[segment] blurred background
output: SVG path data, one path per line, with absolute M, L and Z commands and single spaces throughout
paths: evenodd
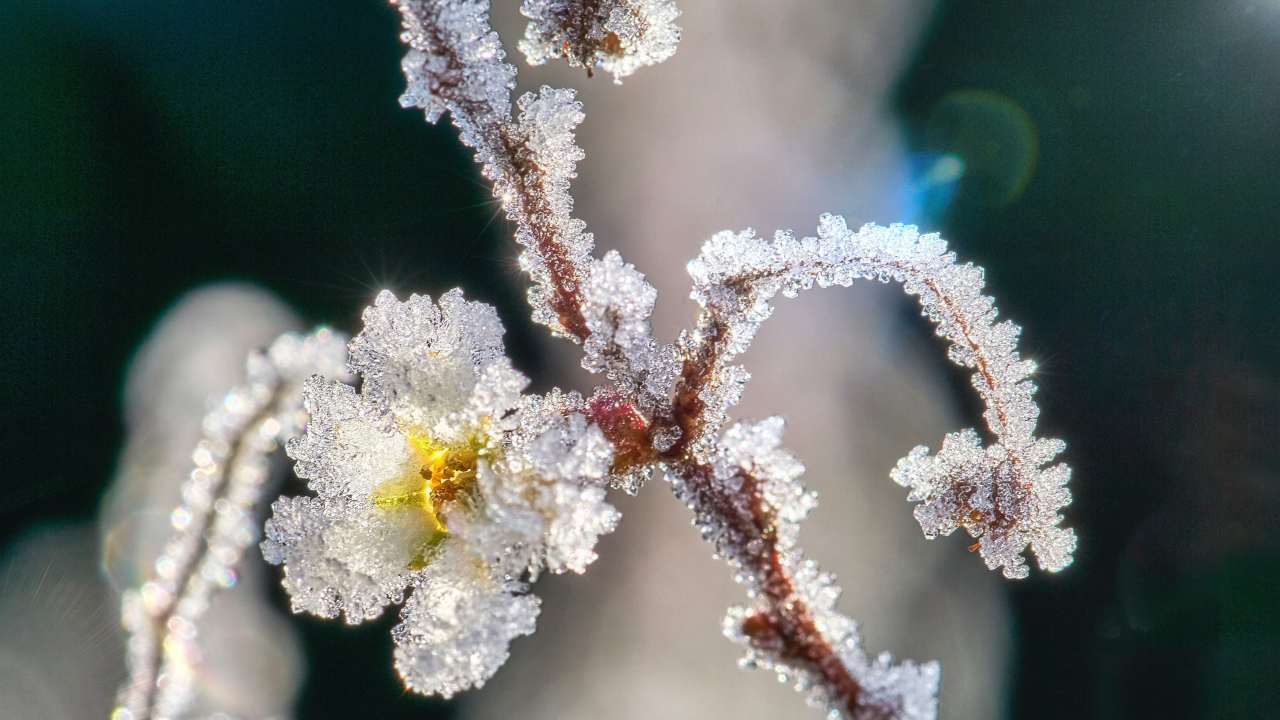
M 574 195 L 601 248 L 621 247 L 663 293 L 656 324 L 667 338 L 692 315 L 682 265 L 715 229 L 791 227 L 811 234 L 819 210 L 843 211 L 852 223 L 908 221 L 943 233 L 961 254 L 983 265 L 1003 313 L 1024 325 L 1023 353 L 1040 360 L 1043 432 L 1068 439 L 1080 552 L 1068 572 L 1009 585 L 986 575 L 956 537 L 925 543 L 886 472 L 909 447 L 978 421 L 965 376 L 945 364 L 928 328 L 890 288 L 868 287 L 785 305 L 747 361 L 758 378 L 742 414 L 787 413 L 794 443 L 825 499 L 808 546 L 847 586 L 843 610 L 865 622 L 869 650 L 944 660 L 943 717 L 1280 717 L 1280 290 L 1280 192 L 1280 3 L 1269 0 L 1151 2 L 913 2 L 685 3 L 684 38 L 675 58 L 614 88 L 605 78 L 521 67 L 522 86 L 547 81 L 584 88 L 586 160 Z M 401 109 L 397 17 L 382 3 L 9 1 L 0 5 L 0 450 L 0 716 L 104 718 L 123 671 L 113 588 L 131 577 L 112 533 L 140 519 L 109 492 L 170 463 L 197 424 L 204 397 L 235 381 L 243 352 L 284 328 L 322 322 L 350 332 L 378 288 L 436 294 L 455 285 L 500 309 L 515 363 L 538 383 L 589 388 L 571 353 L 530 326 L 509 232 L 454 132 Z M 404 695 L 389 660 L 394 612 L 364 628 L 272 614 L 253 635 L 275 649 L 265 705 L 301 717 L 566 717 L 808 717 L 799 699 L 733 667 L 736 650 L 718 636 L 719 613 L 737 594 L 658 479 L 637 500 L 619 499 L 625 523 L 588 576 L 549 582 L 542 625 L 489 687 L 454 705 Z M 671 577 L 691 597 L 682 608 L 644 594 Z M 511 1 L 498 17 L 510 52 L 521 29 Z M 255 585 L 276 608 L 288 607 L 272 576 Z

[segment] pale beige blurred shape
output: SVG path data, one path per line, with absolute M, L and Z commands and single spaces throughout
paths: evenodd
M 99 522 L 33 529 L 0 554 L 0 718 L 107 718 L 117 689 L 126 676 L 118 590 L 141 583 L 170 533 L 169 512 L 176 506 L 208 402 L 243 380 L 246 353 L 299 324 L 290 310 L 266 291 L 244 284 L 219 284 L 195 290 L 180 298 L 162 317 L 130 363 L 124 393 L 127 440 L 112 484 L 102 504 Z M 202 622 L 206 640 L 191 717 L 226 711 L 247 719 L 276 718 L 288 715 L 301 681 L 303 661 L 297 639 L 287 619 L 267 605 L 263 592 L 264 575 L 260 556 L 252 551 L 235 592 L 217 594 Z
M 683 265 L 715 230 L 752 226 L 766 234 L 781 226 L 812 235 L 821 211 L 844 213 L 850 223 L 899 221 L 907 181 L 902 144 L 886 98 L 932 8 L 927 0 L 848 2 L 843 0 L 698 2 L 682 1 L 684 37 L 673 60 L 639 72 L 620 87 L 572 71 L 520 68 L 523 88 L 545 83 L 580 87 L 587 114 L 578 141 L 588 154 L 574 187 L 578 215 L 594 230 L 599 251 L 617 247 L 660 291 L 655 331 L 668 340 L 694 316 Z M 869 286 L 820 291 L 781 305 L 743 361 L 755 377 L 735 416 L 752 419 L 780 413 L 789 419 L 787 443 L 808 466 L 805 481 L 821 493 L 821 505 L 805 526 L 802 543 L 814 558 L 839 575 L 845 593 L 840 607 L 861 622 L 867 650 L 943 663 L 942 718 L 998 718 L 1004 716 L 1010 624 L 1000 580 L 964 551 L 964 538 L 924 541 L 902 490 L 887 477 L 895 461 L 918 442 L 937 446 L 945 432 L 978 422 L 958 417 L 939 371 L 943 347 L 900 323 L 904 306 L 896 288 Z M 466 695 L 462 705 L 468 718 L 735 718 L 817 717 L 794 692 L 763 673 L 737 670 L 738 649 L 720 635 L 719 620 L 744 595 L 690 525 L 690 516 L 657 478 L 635 499 L 618 499 L 625 518 L 586 575 L 546 579 L 536 588 L 545 600 L 537 634 L 515 642 L 512 659 L 484 689 Z M 509 48 L 524 26 L 511 8 L 499 8 L 498 25 Z M 548 344 L 568 368 L 578 364 L 573 348 Z

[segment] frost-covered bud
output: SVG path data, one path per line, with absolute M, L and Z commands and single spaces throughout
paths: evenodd
M 680 28 L 674 23 L 680 13 L 673 0 L 524 0 L 520 12 L 531 21 L 519 46 L 531 65 L 540 65 L 559 57 L 565 57 L 572 67 L 584 67 L 590 72 L 597 67 L 613 75 L 617 83 L 641 67 L 657 64 L 673 56 L 680 38 Z
M 502 327 L 493 308 L 466 300 L 453 290 L 436 301 L 416 294 L 403 303 L 384 291 L 364 314 L 364 330 L 350 342 L 350 367 L 362 380 L 360 391 L 316 376 L 307 383 L 303 398 L 311 418 L 305 433 L 287 446 L 296 470 L 316 495 L 281 498 L 274 504 L 262 548 L 267 561 L 285 566 L 284 584 L 295 610 L 355 623 L 378 616 L 387 605 L 407 601 L 395 631 L 397 669 L 411 690 L 445 696 L 483 683 L 505 660 L 510 639 L 531 632 L 539 604 L 523 583 L 543 570 L 582 572 L 595 557 L 596 540 L 615 526 L 619 514 L 604 500 L 612 449 L 601 432 L 578 412 L 584 403 L 575 395 L 524 396 L 528 380 L 512 368 L 502 349 Z

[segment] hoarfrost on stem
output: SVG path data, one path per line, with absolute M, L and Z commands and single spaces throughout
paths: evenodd
M 978 550 L 989 569 L 1001 568 L 1008 579 L 1025 578 L 1028 572 L 1022 552 L 1029 547 L 1044 570 L 1057 571 L 1069 565 L 1077 542 L 1073 530 L 1061 528 L 1061 508 L 1070 503 L 1069 468 L 1062 463 L 1045 468 L 1066 446 L 1061 440 L 1037 438 L 1034 433 L 1039 411 L 1033 399 L 1035 363 L 1021 358 L 1015 346 L 1020 329 L 1008 320 L 998 322 L 994 299 L 983 294 L 983 271 L 970 263 L 960 264 L 937 234 L 920 235 L 914 226 L 866 226 L 852 232 L 841 216 L 825 215 L 820 219 L 817 236 L 798 239 L 788 232 L 778 232 L 770 243 L 751 231 L 718 233 L 688 267 L 694 279 L 693 297 L 706 309 L 706 323 L 718 323 L 726 329 L 718 362 L 723 366 L 748 346 L 760 324 L 773 312 L 769 301 L 779 292 L 788 298 L 809 287 L 847 286 L 861 278 L 900 282 L 908 294 L 919 297 L 923 315 L 935 324 L 937 334 L 949 341 L 948 356 L 955 363 L 974 370 L 973 385 L 987 406 L 983 418 L 996 441 L 985 447 L 973 429 L 948 435 L 938 456 L 929 456 L 926 447 L 916 447 L 892 472 L 893 480 L 910 489 L 909 500 L 923 503 L 914 510 L 926 537 L 933 538 L 962 528 L 978 539 Z M 732 396 L 715 397 L 715 413 L 732 404 Z
M 113 720 L 179 717 L 191 699 L 193 678 L 201 659 L 200 644 L 201 620 L 215 591 L 235 587 L 242 553 L 260 534 L 255 515 L 270 477 L 270 457 L 282 441 L 298 432 L 307 419 L 301 412 L 300 392 L 304 379 L 315 372 L 342 377 L 345 338 L 323 328 L 308 335 L 284 334 L 264 352 L 254 352 L 247 360 L 247 382 L 227 393 L 203 420 L 203 438 L 192 453 L 193 469 L 182 490 L 183 503 L 171 513 L 172 536 L 154 564 L 154 576 L 138 588 L 126 591 L 122 598 L 122 622 L 129 635 L 127 647 L 128 680 L 119 693 Z

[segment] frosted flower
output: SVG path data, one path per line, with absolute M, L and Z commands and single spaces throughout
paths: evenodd
M 519 46 L 531 65 L 540 65 L 558 57 L 565 57 L 572 67 L 586 67 L 589 73 L 596 66 L 613 75 L 616 83 L 643 67 L 663 62 L 674 54 L 680 38 L 680 28 L 674 24 L 680 13 L 673 0 L 599 0 L 592 2 L 577 0 L 524 0 L 520 12 L 530 20 Z
M 393 631 L 396 666 L 407 686 L 418 692 L 446 696 L 484 683 L 506 659 L 511 639 L 532 632 L 540 603 L 525 584 L 543 570 L 582 572 L 594 558 L 597 538 L 613 529 L 619 515 L 604 499 L 612 452 L 602 433 L 579 413 L 583 401 L 575 394 L 522 395 L 528 382 L 503 355 L 500 323 L 492 307 L 465 300 L 457 289 L 434 301 L 415 294 L 403 303 L 384 291 L 364 314 L 364 330 L 350 342 L 350 369 L 362 379 L 360 390 L 315 376 L 307 383 L 303 398 L 312 419 L 305 433 L 287 446 L 297 471 L 316 495 L 281 498 L 275 502 L 262 548 L 267 561 L 285 566 L 284 584 L 295 610 L 356 623 L 379 616 L 387 605 L 404 602 L 400 624 Z

